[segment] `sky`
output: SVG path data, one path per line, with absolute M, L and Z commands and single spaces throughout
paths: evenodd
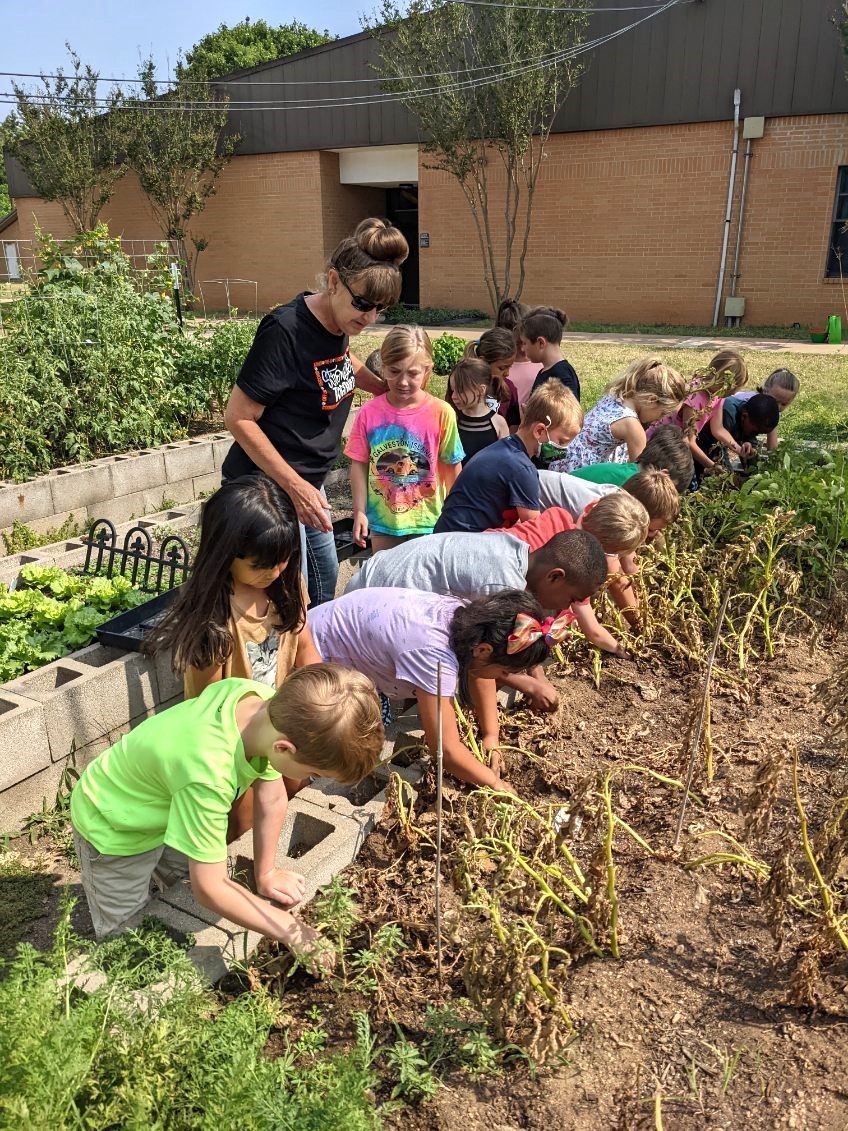
M 221 0 L 177 0 L 83 0 L 82 4 L 64 0 L 8 0 L 0 5 L 0 72 L 53 73 L 58 66 L 68 67 L 66 42 L 103 77 L 136 77 L 139 59 L 152 55 L 157 64 L 157 75 L 166 78 L 180 51 L 186 51 L 203 36 L 225 23 L 231 26 L 248 16 L 253 20 L 264 19 L 269 23 L 282 24 L 295 20 L 342 37 L 361 31 L 360 13 L 370 13 L 376 5 L 372 0 L 342 4 L 341 0 L 324 0 L 319 4 L 256 2 L 234 3 Z M 4 78 L 1 90 L 10 90 L 10 78 Z M 0 120 L 11 108 L 0 104 Z

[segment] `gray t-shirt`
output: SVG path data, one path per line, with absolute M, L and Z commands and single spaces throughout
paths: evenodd
M 560 507 L 566 509 L 576 520 L 581 515 L 586 506 L 604 496 L 620 489 L 616 485 L 595 483 L 566 473 L 543 470 L 539 472 L 540 498 L 542 510 L 552 507 Z
M 529 545 L 507 533 L 488 533 L 449 532 L 421 537 L 380 552 L 364 564 L 347 585 L 346 594 L 364 588 L 383 587 L 406 588 L 470 599 L 505 589 L 525 589 L 529 555 Z

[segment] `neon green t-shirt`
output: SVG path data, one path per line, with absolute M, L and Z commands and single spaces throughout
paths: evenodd
M 598 483 L 621 486 L 639 471 L 639 465 L 634 462 L 619 463 L 615 462 L 606 462 L 586 466 L 573 470 L 570 474 L 587 481 Z
M 257 695 L 268 701 L 276 689 L 253 680 L 230 678 L 213 683 L 197 696 L 145 720 L 89 764 L 71 793 L 71 817 L 76 830 L 102 854 L 122 856 L 137 855 L 165 844 L 202 863 L 225 861 L 228 814 L 234 800 L 257 779 L 274 780 L 281 776 L 265 758 L 247 760 L 235 716 L 236 705 L 247 695 Z

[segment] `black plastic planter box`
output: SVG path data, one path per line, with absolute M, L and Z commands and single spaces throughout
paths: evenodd
M 101 624 L 96 631 L 98 642 L 103 645 L 128 651 L 140 651 L 145 636 L 162 618 L 180 590 L 177 588 L 167 591 Z

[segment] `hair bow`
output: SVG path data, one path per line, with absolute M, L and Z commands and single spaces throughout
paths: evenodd
M 548 617 L 541 624 L 536 618 L 524 613 L 519 613 L 516 617 L 513 631 L 508 637 L 506 650 L 508 655 L 523 651 L 540 638 L 544 638 L 546 644 L 550 648 L 565 638 L 571 625 L 576 618 L 569 609 L 561 611 L 556 617 Z

